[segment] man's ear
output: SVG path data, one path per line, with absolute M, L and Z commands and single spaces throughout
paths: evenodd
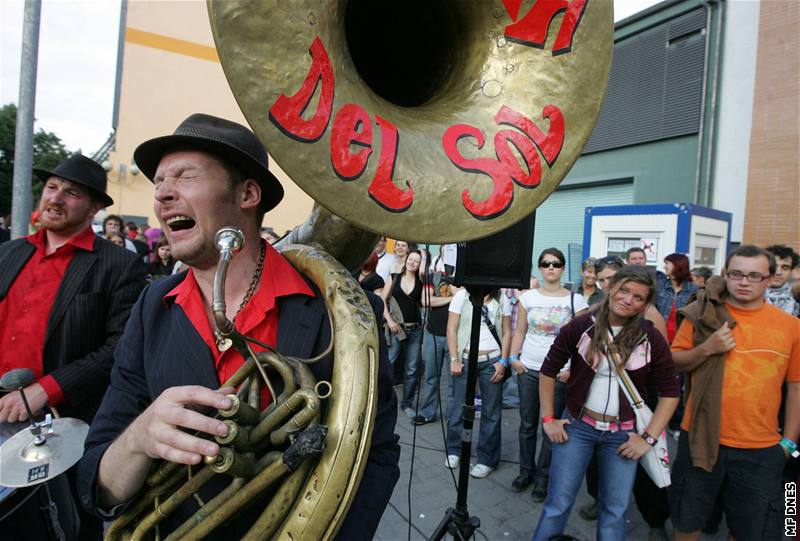
M 241 209 L 257 208 L 261 202 L 262 194 L 262 189 L 260 184 L 253 179 L 248 178 L 244 180 L 243 187 L 241 194 Z

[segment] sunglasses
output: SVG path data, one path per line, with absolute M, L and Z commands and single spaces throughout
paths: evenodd
M 563 268 L 564 265 L 565 264 L 559 261 L 543 261 L 539 263 L 539 267 L 542 268 L 546 268 L 550 267 L 558 269 Z

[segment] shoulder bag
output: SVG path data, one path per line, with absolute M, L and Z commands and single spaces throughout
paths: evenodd
M 671 485 L 670 469 L 671 467 L 665 430 L 658 437 L 655 445 L 638 460 L 656 486 L 663 488 Z M 631 405 L 635 415 L 637 433 L 641 434 L 645 431 L 653 416 L 651 409 L 645 404 L 636 388 L 622 365 L 618 364 L 615 359 L 611 359 L 615 366 L 616 377 L 620 387 Z M 610 354 L 612 358 L 616 356 L 615 352 Z

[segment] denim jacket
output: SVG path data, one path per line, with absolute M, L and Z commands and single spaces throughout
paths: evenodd
M 698 286 L 691 281 L 687 281 L 682 284 L 680 291 L 676 294 L 673 288 L 671 280 L 667 276 L 659 277 L 656 298 L 656 305 L 658 310 L 666 322 L 668 320 L 670 311 L 675 298 L 676 302 L 676 309 L 679 309 L 688 304 L 690 297 L 697 292 Z

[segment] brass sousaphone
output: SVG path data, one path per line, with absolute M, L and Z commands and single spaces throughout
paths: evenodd
M 302 427 L 327 426 L 324 451 L 288 475 L 274 460 L 281 452 L 228 469 L 233 487 L 216 505 L 234 511 L 249 504 L 265 487 L 276 494 L 247 538 L 326 539 L 333 537 L 353 498 L 365 465 L 376 407 L 378 333 L 367 298 L 347 271 L 364 261 L 379 234 L 416 242 L 449 243 L 482 238 L 517 223 L 533 212 L 562 181 L 580 154 L 597 119 L 608 79 L 613 41 L 612 0 L 408 0 L 404 2 L 377 2 L 366 0 L 208 0 L 212 31 L 223 69 L 243 114 L 281 168 L 317 202 L 311 217 L 278 245 L 289 260 L 315 282 L 326 298 L 334 329 L 334 369 L 329 398 L 306 379 L 303 361 L 262 354 L 242 368 L 256 377 L 266 366 L 295 381 L 314 410 Z M 138 523 L 140 535 L 148 535 L 142 523 L 170 510 L 164 503 L 191 496 L 191 484 L 205 469 L 180 486 L 176 466 L 164 463 L 148 482 L 159 492 L 165 479 L 180 488 L 150 497 L 112 527 L 115 539 Z M 200 538 L 227 519 L 203 506 L 196 517 L 200 525 L 188 526 L 169 538 Z M 283 395 L 254 422 L 275 426 L 277 437 L 258 429 L 259 437 L 286 443 L 295 437 L 277 422 L 263 421 L 277 410 L 291 409 Z M 271 478 L 287 477 L 290 487 L 261 483 L 255 488 L 247 487 L 267 468 L 275 469 Z M 225 461 L 223 457 L 210 457 L 209 468 Z

